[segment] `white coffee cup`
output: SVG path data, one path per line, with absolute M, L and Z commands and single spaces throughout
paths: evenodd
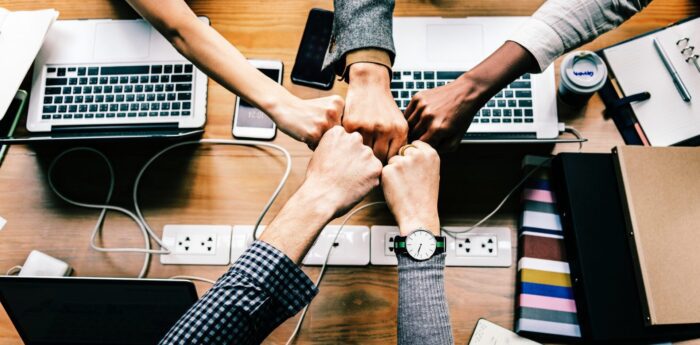
M 605 84 L 608 74 L 607 68 L 602 58 L 592 51 L 583 50 L 572 52 L 566 55 L 560 67 L 560 83 L 558 91 L 560 99 L 564 102 L 572 106 L 581 106 L 585 104 L 595 92 L 599 90 Z

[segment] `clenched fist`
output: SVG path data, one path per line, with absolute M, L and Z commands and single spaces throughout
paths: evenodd
M 373 154 L 372 150 L 362 142 L 362 136 L 358 133 L 348 133 L 339 125 L 326 132 L 320 141 L 312 157 L 307 169 L 306 178 L 302 188 L 314 190 L 327 205 L 332 208 L 336 216 L 343 214 L 356 204 L 378 184 L 382 169 L 382 164 Z
M 401 235 L 405 236 L 419 228 L 430 230 L 436 235 L 440 235 L 440 226 L 437 208 L 440 174 L 440 159 L 436 151 L 428 144 L 418 141 L 414 141 L 411 147 L 405 149 L 403 156 L 395 156 L 390 159 L 388 164 L 382 171 L 382 183 L 385 199 L 398 224 Z
M 325 132 L 334 126 L 339 125 L 343 111 L 344 105 L 343 99 L 338 95 L 306 100 L 296 99 L 292 102 L 286 103 L 272 111 L 276 113 L 277 125 L 282 131 L 295 139 L 305 143 L 312 149 L 315 149 Z

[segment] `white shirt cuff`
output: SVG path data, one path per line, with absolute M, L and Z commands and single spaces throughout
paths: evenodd
M 565 50 L 563 42 L 561 38 L 552 27 L 540 20 L 535 18 L 528 18 L 508 40 L 518 43 L 530 52 L 534 56 L 538 63 L 540 72 L 544 70 L 558 57 L 563 54 Z

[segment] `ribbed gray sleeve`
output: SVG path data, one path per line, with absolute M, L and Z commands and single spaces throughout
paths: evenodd
M 386 50 L 393 62 L 395 51 L 392 30 L 392 20 L 394 5 L 394 0 L 334 0 L 334 21 L 331 42 L 323 64 L 324 69 L 342 59 L 347 52 L 364 48 L 376 48 Z
M 398 333 L 398 344 L 402 345 L 411 344 L 454 344 L 444 288 L 444 281 L 445 253 L 435 256 L 426 261 L 420 262 L 415 261 L 403 254 L 397 255 L 398 260 L 399 282 Z

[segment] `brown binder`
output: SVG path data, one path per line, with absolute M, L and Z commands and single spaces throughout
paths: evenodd
M 627 225 L 633 254 L 637 267 L 637 275 L 643 304 L 646 308 L 646 320 L 648 325 L 663 325 L 700 323 L 700 148 L 623 146 L 614 150 L 623 203 L 627 217 Z

